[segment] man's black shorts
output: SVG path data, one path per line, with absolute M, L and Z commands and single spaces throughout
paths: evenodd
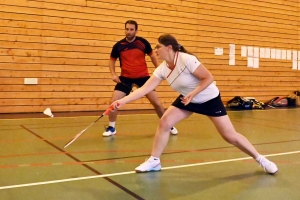
M 121 82 L 122 83 L 117 83 L 114 90 L 123 91 L 127 96 L 132 90 L 133 85 L 136 85 L 138 87 L 142 87 L 150 77 L 150 76 L 143 77 L 139 78 L 129 78 L 121 76 L 119 78 Z

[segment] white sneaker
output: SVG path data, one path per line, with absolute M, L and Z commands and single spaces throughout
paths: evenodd
M 173 126 L 170 130 L 171 134 L 173 135 L 177 135 L 178 134 L 178 130 L 174 127 Z
M 109 126 L 105 129 L 105 133 L 104 131 L 103 136 L 107 137 L 110 136 L 117 134 L 116 133 L 116 129 L 114 127 L 110 126 Z
M 135 169 L 136 172 L 138 173 L 154 171 L 160 171 L 161 169 L 160 159 L 155 159 L 151 157 L 148 159 L 146 159 L 146 161 L 136 168 Z
M 261 155 L 256 159 L 260 166 L 264 168 L 264 171 L 271 174 L 275 174 L 278 170 L 278 168 L 275 163 L 274 163 L 270 161 L 266 158 L 263 156 Z

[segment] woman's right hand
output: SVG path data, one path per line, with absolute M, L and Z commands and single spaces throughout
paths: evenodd
M 122 100 L 121 98 L 120 100 L 114 101 L 110 106 L 114 107 L 113 108 L 112 112 L 116 110 L 121 107 L 121 106 L 125 104 Z

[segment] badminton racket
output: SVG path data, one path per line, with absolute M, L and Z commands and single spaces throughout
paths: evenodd
M 75 136 L 75 137 L 68 142 L 64 147 L 65 148 L 69 146 L 71 144 L 78 138 L 88 129 L 95 123 L 99 120 L 104 116 L 109 114 L 113 109 L 114 111 L 114 105 L 111 105 L 102 115 L 87 127 L 76 135 Z M 118 102 L 117 105 L 118 107 Z

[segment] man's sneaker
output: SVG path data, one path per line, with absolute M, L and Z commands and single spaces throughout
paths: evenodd
M 160 171 L 161 169 L 160 159 L 155 159 L 151 157 L 148 159 L 146 159 L 146 161 L 136 168 L 135 169 L 136 172 L 138 173 L 154 171 Z
M 116 129 L 114 127 L 110 126 L 109 126 L 105 129 L 105 133 L 104 131 L 103 136 L 108 137 L 108 136 L 112 136 L 112 135 L 116 134 Z
M 177 135 L 178 134 L 178 130 L 174 127 L 173 126 L 170 130 L 171 134 L 173 135 Z
M 278 169 L 275 163 L 274 163 L 270 161 L 266 158 L 263 156 L 261 155 L 256 159 L 260 166 L 264 168 L 265 172 L 272 174 L 275 174 L 278 170 Z

